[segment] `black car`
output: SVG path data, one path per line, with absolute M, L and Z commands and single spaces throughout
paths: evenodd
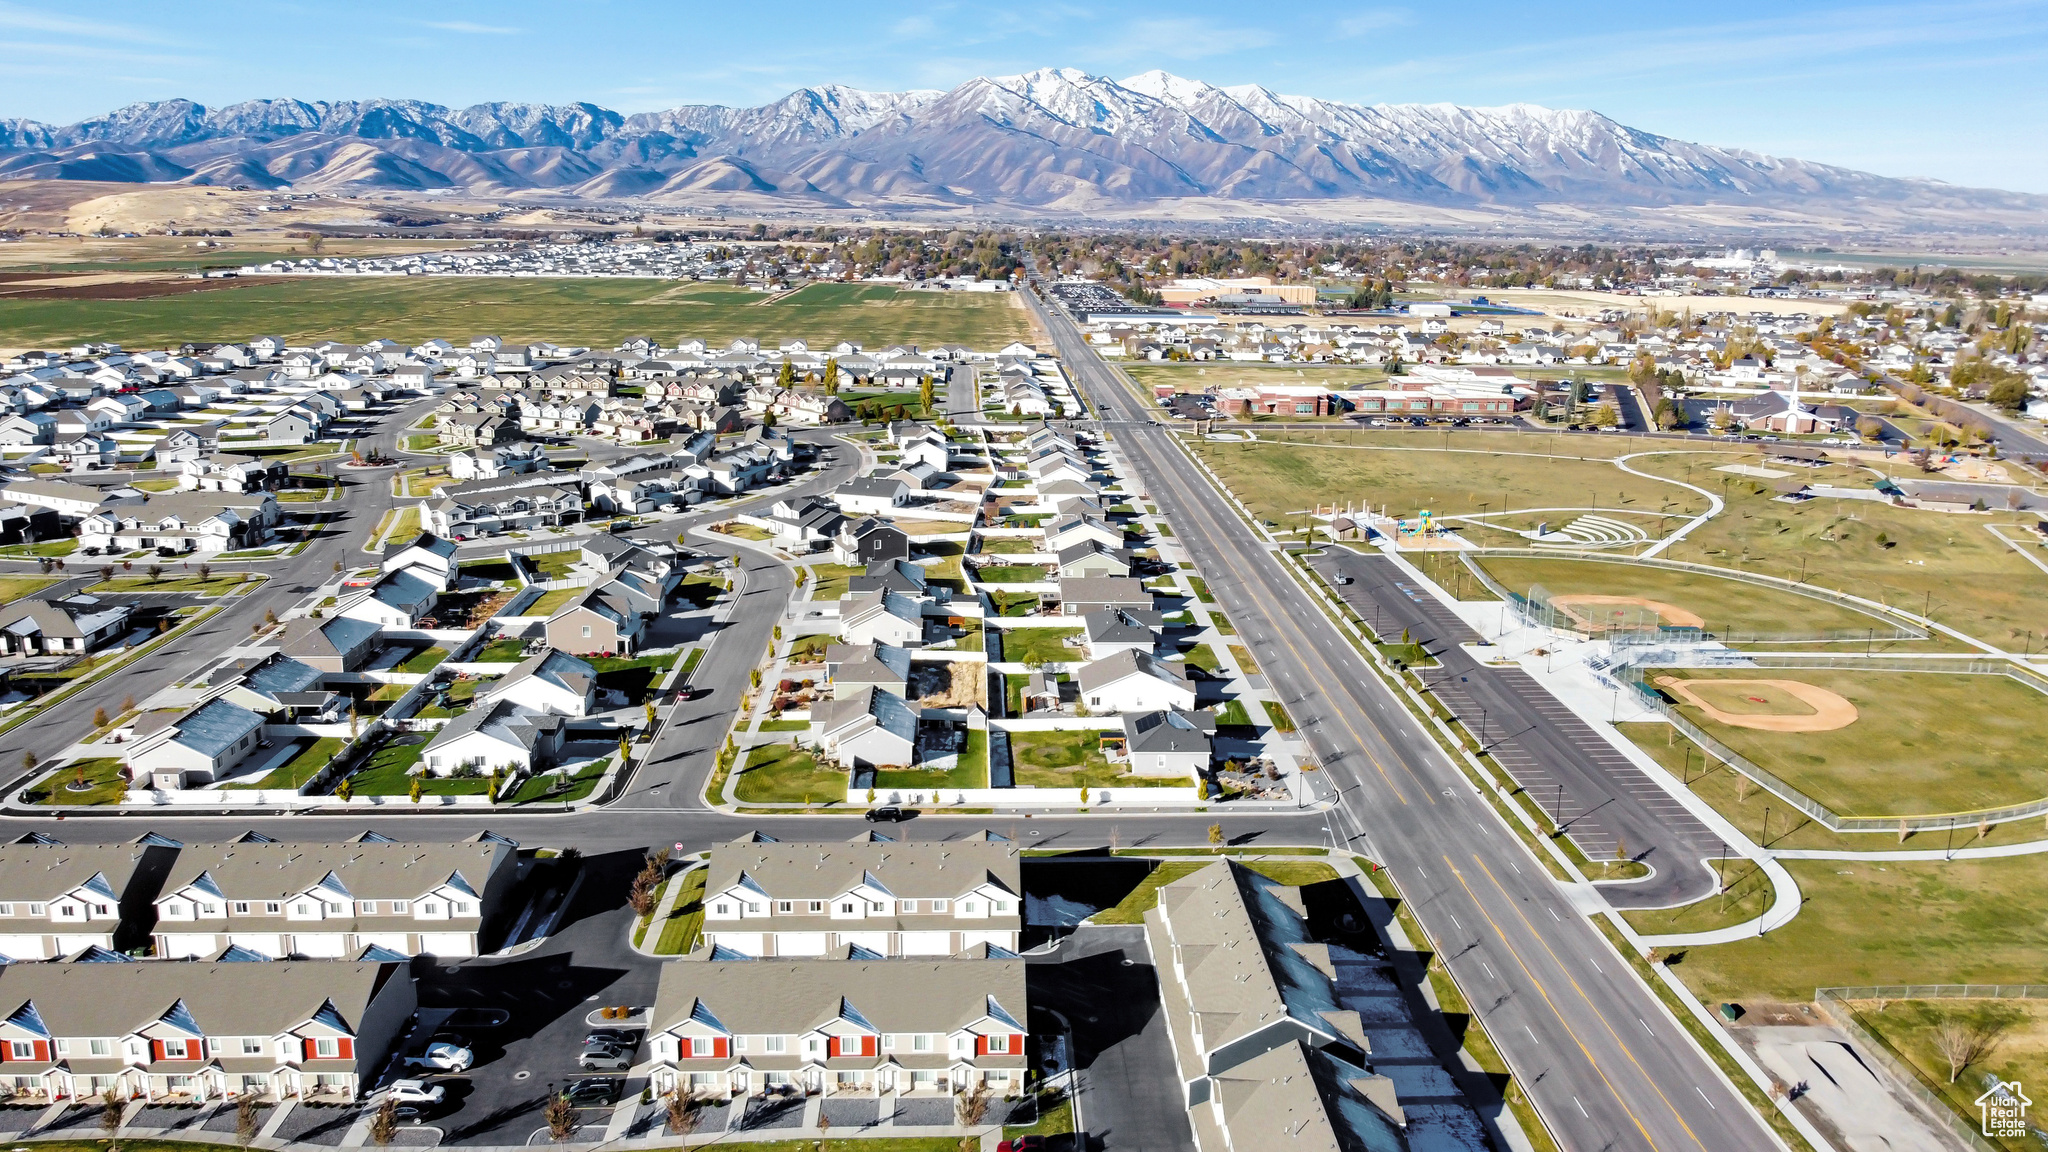
M 452 1045 L 456 1047 L 474 1050 L 474 1046 L 467 1037 L 460 1033 L 446 1030 L 438 1030 L 429 1037 L 428 1045 L 443 1043 Z
M 572 1104 L 580 1106 L 598 1106 L 611 1104 L 617 1101 L 624 1083 L 623 1079 L 618 1077 L 589 1077 L 572 1082 L 564 1090 L 563 1094 Z
M 893 805 L 878 807 L 865 812 L 865 820 L 869 822 L 888 822 L 893 823 L 905 821 L 914 817 L 915 813 Z
M 638 1044 L 639 1032 L 620 1029 L 595 1029 L 583 1041 L 583 1047 L 600 1046 L 624 1048 L 630 1050 Z

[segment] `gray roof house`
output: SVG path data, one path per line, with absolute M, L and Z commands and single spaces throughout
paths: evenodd
M 355 671 L 374 654 L 378 646 L 380 626 L 360 619 L 334 618 L 324 620 L 301 617 L 287 622 L 279 647 L 284 654 L 324 672 L 338 673 Z
M 1090 660 L 1099 660 L 1120 651 L 1152 652 L 1159 638 L 1158 627 L 1161 622 L 1157 613 L 1129 611 L 1119 607 L 1103 607 L 1083 616 L 1084 636 Z
M 0 845 L 0 952 L 10 962 L 54 959 L 92 946 L 126 950 L 147 941 L 149 905 L 177 850 L 145 841 L 101 845 L 72 845 L 28 842 Z
M 163 711 L 143 714 L 134 724 L 135 737 L 125 746 L 125 756 L 132 778 L 168 791 L 219 780 L 263 745 L 264 717 L 225 699 L 213 698 L 185 711 Z
M 1217 725 L 1211 713 L 1164 709 L 1139 713 L 1127 713 L 1121 716 L 1125 740 L 1124 755 L 1129 771 L 1136 775 L 1191 778 L 1209 767 L 1212 757 L 1212 736 Z
M 720 1098 L 784 1087 L 795 1091 L 924 1094 L 943 1100 L 980 1086 L 999 1097 L 1021 1094 L 1027 1067 L 1024 963 L 1020 960 L 979 958 L 875 960 L 864 950 L 848 949 L 848 959 L 729 959 L 711 949 L 664 965 L 648 1027 L 652 1087 L 658 1092 L 683 1091 Z
M 891 645 L 870 643 L 862 645 L 828 645 L 825 654 L 827 681 L 832 686 L 835 698 L 844 698 L 866 687 L 876 687 L 900 696 L 906 695 L 911 658 L 907 649 Z
M 509 766 L 518 771 L 539 771 L 559 758 L 563 741 L 563 716 L 529 709 L 511 700 L 502 699 L 492 704 L 478 704 L 441 727 L 422 751 L 421 761 L 431 775 L 447 776 L 466 766 L 486 770 Z
M 56 600 L 26 599 L 0 605 L 0 654 L 81 653 L 92 651 L 123 635 L 135 611 L 131 605 L 116 604 L 88 595 L 77 595 Z
M 1097 712 L 1131 712 L 1170 708 L 1193 710 L 1197 691 L 1180 662 L 1159 661 L 1147 653 L 1125 650 L 1083 665 L 1076 674 L 1081 701 Z
M 815 703 L 811 709 L 810 737 L 846 764 L 857 768 L 880 766 L 908 766 L 916 762 L 919 709 L 894 693 L 871 685 L 862 687 L 840 697 Z
M 337 617 L 364 621 L 387 629 L 410 629 L 431 614 L 442 589 L 440 583 L 424 579 L 407 568 L 396 571 L 387 571 L 368 588 L 353 593 L 341 601 L 335 611 Z
M 1136 578 L 1099 577 L 1066 577 L 1059 580 L 1062 614 L 1083 615 L 1104 607 L 1113 607 L 1149 611 L 1153 606 L 1153 594 Z
M 524 660 L 498 680 L 478 690 L 474 698 L 479 705 L 505 700 L 535 711 L 577 718 L 588 716 L 595 708 L 597 675 L 590 663 L 550 648 Z

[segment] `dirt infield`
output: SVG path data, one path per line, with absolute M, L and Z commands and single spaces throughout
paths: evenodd
M 1702 617 L 1692 612 L 1664 602 L 1633 596 L 1582 594 L 1553 595 L 1550 600 L 1551 605 L 1588 627 L 1599 628 L 1610 622 L 1598 619 L 1599 613 L 1585 613 L 1574 610 L 1579 607 L 1618 606 L 1631 606 L 1653 609 L 1663 624 L 1670 627 L 1703 628 L 1705 623 Z
M 1852 702 L 1828 689 L 1795 680 L 1741 680 L 1723 679 L 1691 681 L 1675 676 L 1661 676 L 1654 683 L 1676 695 L 1720 724 L 1768 732 L 1797 733 L 1834 731 L 1857 721 L 1860 713 Z

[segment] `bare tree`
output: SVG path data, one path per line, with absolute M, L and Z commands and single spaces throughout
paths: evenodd
M 698 1111 L 692 1107 L 690 1098 L 678 1090 L 670 1092 L 666 1104 L 666 1128 L 671 1135 L 685 1136 L 694 1131 L 698 1125 L 700 1118 Z
M 1956 1083 L 1963 1071 L 1989 1053 L 2004 1029 L 2001 1023 L 1968 1021 L 1944 1013 L 1937 1023 L 1934 1035 L 1935 1047 L 1949 1065 L 1949 1083 Z
M 260 1126 L 260 1115 L 257 1100 L 254 1094 L 244 1091 L 238 1099 L 236 1114 L 236 1135 L 238 1142 L 246 1146 L 251 1143 L 258 1133 Z
M 551 1098 L 543 1114 L 551 1137 L 557 1144 L 565 1141 L 575 1132 L 578 1120 L 578 1111 L 565 1094 L 558 1094 Z
M 984 1121 L 990 1105 L 989 1089 L 986 1083 L 979 1083 L 969 1092 L 960 1096 L 957 1105 L 960 1124 L 964 1127 L 977 1127 Z
M 102 1110 L 99 1120 L 99 1125 L 107 1141 L 107 1152 L 118 1152 L 118 1133 L 123 1120 L 126 1102 L 120 1098 L 112 1088 L 108 1088 L 101 1094 Z
M 368 1134 L 371 1141 L 379 1147 L 388 1146 L 396 1137 L 398 1128 L 397 1117 L 397 1102 L 395 1098 L 387 1096 L 379 1106 L 373 1115 Z

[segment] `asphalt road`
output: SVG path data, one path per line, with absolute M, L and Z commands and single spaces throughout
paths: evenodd
M 1328 574 L 1345 573 L 1354 582 L 1336 588 L 1383 635 L 1408 634 L 1442 665 L 1422 672 L 1434 693 L 1477 733 L 1494 756 L 1594 861 L 1608 861 L 1619 853 L 1654 870 L 1642 880 L 1601 885 L 1608 902 L 1618 908 L 1669 907 L 1703 898 L 1714 892 L 1717 878 L 1704 862 L 1721 851 L 1721 841 L 1664 790 L 1522 670 L 1487 668 L 1458 645 L 1478 638 L 1450 610 L 1411 585 L 1394 563 L 1382 557 L 1336 551 L 1313 562 Z
M 1494 812 L 1415 722 L 1244 521 L 1228 510 L 1163 427 L 1148 421 L 1108 421 L 1105 426 L 1248 642 L 1343 799 L 1330 823 L 1334 836 L 1385 863 L 1524 1089 L 1565 1148 L 1774 1149 L 1774 1138 L 1651 994 L 1502 826 Z M 1045 311 L 1032 293 L 1062 357 L 1103 409 L 1139 412 L 1120 374 L 1093 356 L 1066 317 Z

